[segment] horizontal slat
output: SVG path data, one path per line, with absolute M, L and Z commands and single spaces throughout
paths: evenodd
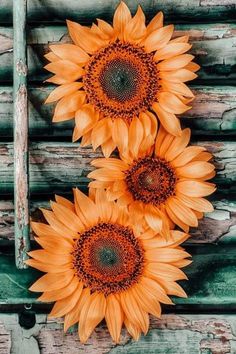
M 101 157 L 101 153 L 98 148 L 98 152 L 94 152 L 90 147 L 82 148 L 79 143 L 51 142 L 41 142 L 37 143 L 31 143 L 30 148 L 30 185 L 31 193 L 61 193 L 70 191 L 73 186 L 84 186 L 88 183 L 87 175 L 92 168 L 90 165 L 90 161 L 97 157 Z M 217 184 L 221 184 L 228 187 L 236 180 L 236 155 L 235 144 L 232 142 L 200 142 L 201 145 L 205 147 L 214 154 L 215 163 L 218 173 L 214 180 Z M 0 194 L 11 194 L 13 191 L 13 147 L 12 143 L 0 143 Z
M 23 332 L 19 323 L 18 314 L 1 314 L 0 319 L 1 341 L 0 348 L 4 354 L 30 354 L 34 353 L 49 354 L 67 354 L 83 352 L 97 354 L 107 353 L 122 354 L 140 354 L 144 353 L 151 354 L 164 354 L 162 353 L 175 354 L 179 353 L 186 354 L 197 354 L 202 353 L 223 354 L 236 352 L 236 338 L 234 330 L 236 323 L 236 315 L 202 315 L 188 314 L 178 315 L 170 314 L 162 316 L 161 320 L 154 319 L 151 315 L 149 330 L 147 336 L 142 336 L 138 342 L 131 340 L 126 330 L 122 329 L 120 344 L 116 345 L 112 341 L 104 322 L 97 327 L 85 346 L 79 342 L 77 330 L 76 326 L 66 334 L 63 333 L 63 322 L 54 319 L 47 320 L 45 314 L 40 314 L 36 315 L 36 324 L 32 329 Z M 22 352 L 17 351 L 20 348 Z M 25 316 L 27 319 L 27 311 Z
M 206 215 L 201 221 L 200 219 L 198 228 L 192 229 L 189 233 L 193 236 L 188 242 L 192 244 L 207 243 L 236 243 L 236 201 L 221 200 L 217 200 L 213 202 L 215 211 Z M 4 200 L 0 202 L 0 241 L 14 241 L 14 207 L 12 201 Z M 48 200 L 32 200 L 31 203 L 31 212 L 30 210 L 31 219 L 35 221 L 43 221 L 42 212 L 38 209 L 41 207 L 49 208 L 49 204 Z
M 195 86 L 193 90 L 196 96 L 192 109 L 181 116 L 181 122 L 192 129 L 192 133 L 200 135 L 219 134 L 233 134 L 236 128 L 236 88 L 231 86 L 217 86 L 213 87 L 209 86 Z M 55 136 L 71 136 L 74 123 L 71 121 L 63 123 L 52 123 L 53 110 L 55 105 L 51 104 L 43 104 L 52 87 L 43 86 L 41 87 L 29 87 L 29 125 L 30 136 L 50 137 Z M 12 117 L 13 112 L 12 99 L 12 87 L 0 87 L 0 137 L 12 137 L 13 122 Z
M 202 0 L 201 2 L 194 0 L 139 0 L 138 3 L 141 4 L 146 13 L 147 17 L 153 16 L 158 10 L 163 10 L 167 19 L 174 21 L 201 21 L 211 20 L 216 21 L 223 18 L 228 21 L 235 19 L 235 0 Z M 70 0 L 66 1 L 60 0 L 44 0 L 43 2 L 39 0 L 28 1 L 28 21 L 62 21 L 66 18 L 70 18 L 81 21 L 86 22 L 96 19 L 97 17 L 104 18 L 111 20 L 115 8 L 118 4 L 120 0 L 88 0 L 84 1 Z M 0 7 L 0 21 L 5 22 L 12 22 L 12 4 L 13 0 L 1 0 Z M 137 9 L 137 2 L 132 0 L 125 0 L 133 12 Z
M 236 35 L 236 25 L 230 24 L 223 24 L 205 25 L 194 24 L 190 25 L 177 25 L 175 35 L 179 35 L 190 34 L 190 41 L 193 45 L 191 53 L 196 55 L 196 61 L 200 64 L 202 68 L 199 72 L 199 79 L 207 80 L 210 79 L 227 79 L 228 81 L 236 78 L 236 59 L 235 55 Z M 58 42 L 64 43 L 69 41 L 66 27 L 57 26 L 55 27 L 42 27 L 34 28 L 28 31 L 28 41 L 29 45 L 28 52 L 29 76 L 29 80 L 43 80 L 50 75 L 42 68 L 46 62 L 43 55 L 49 51 L 48 44 Z M 12 77 L 12 28 L 0 27 L 0 52 L 1 56 L 0 67 L 0 80 L 10 81 Z
M 236 280 L 235 276 L 236 266 L 236 245 L 225 246 L 203 245 L 204 246 L 185 247 L 193 256 L 193 263 L 187 267 L 185 271 L 190 280 L 181 282 L 189 297 L 187 299 L 177 298 L 174 300 L 176 304 L 183 305 L 208 305 L 221 306 L 228 305 L 236 306 Z M 27 291 L 28 287 L 34 282 L 39 274 L 31 269 L 22 271 L 16 269 L 14 261 L 14 256 L 5 253 L 0 256 L 0 304 L 9 303 L 15 304 L 35 302 L 37 294 Z

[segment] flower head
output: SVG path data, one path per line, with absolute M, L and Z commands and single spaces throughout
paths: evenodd
M 135 130 L 136 139 L 129 139 L 129 144 L 127 149 L 120 153 L 120 158 L 103 158 L 92 161 L 92 165 L 98 167 L 87 176 L 97 180 L 90 182 L 90 186 L 97 189 L 101 188 L 105 189 L 109 200 L 118 200 L 119 205 L 128 207 L 135 219 L 144 217 L 147 224 L 153 229 L 159 232 L 164 228 L 164 234 L 168 233 L 168 227 L 172 228 L 175 224 L 185 231 L 189 232 L 189 226 L 197 227 L 199 219 L 203 217 L 203 212 L 209 212 L 213 210 L 211 203 L 204 198 L 215 191 L 215 185 L 206 181 L 215 175 L 215 168 L 213 164 L 208 162 L 213 156 L 202 147 L 198 146 L 187 146 L 190 138 L 190 129 L 184 129 L 180 136 L 176 137 L 170 134 L 161 126 L 158 132 L 154 149 L 151 141 L 135 126 L 133 121 L 129 129 L 130 137 Z
M 186 296 L 185 292 L 175 281 L 186 278 L 185 274 L 179 269 L 190 263 L 188 259 L 189 255 L 178 245 L 187 239 L 188 235 L 178 231 L 172 231 L 172 238 L 167 241 L 160 237 L 149 228 L 142 231 L 137 226 L 131 223 L 126 208 L 120 208 L 116 203 L 107 201 L 103 190 L 96 191 L 94 198 L 86 196 L 76 188 L 74 192 L 74 204 L 61 197 L 56 197 L 56 202 L 51 203 L 52 211 L 42 210 L 48 224 L 32 222 L 32 228 L 37 236 L 35 239 L 42 249 L 28 252 L 32 258 L 26 261 L 27 264 L 46 273 L 30 287 L 30 291 L 43 292 L 38 300 L 46 302 L 56 301 L 49 317 L 64 317 L 64 325 L 65 331 L 74 324 L 79 323 L 79 335 L 82 342 L 86 341 L 96 326 L 105 318 L 110 334 L 115 342 L 119 342 L 121 330 L 123 323 L 133 338 L 138 339 L 141 333 L 147 333 L 149 325 L 149 313 L 160 318 L 161 312 L 160 303 L 173 304 L 168 295 Z
M 193 56 L 185 53 L 192 47 L 188 42 L 188 36 L 171 39 L 174 29 L 173 25 L 163 26 L 163 15 L 160 11 L 146 27 L 145 16 L 140 6 L 133 18 L 126 4 L 122 1 L 115 12 L 112 26 L 101 19 L 89 28 L 71 21 L 67 21 L 70 36 L 74 44 L 50 45 L 51 52 L 45 56 L 51 62 L 44 67 L 55 75 L 46 81 L 60 85 L 48 96 L 46 103 L 57 101 L 53 121 L 61 121 L 75 118 L 75 126 L 73 136 L 74 141 L 82 137 L 82 145 L 92 144 L 94 149 L 101 145 L 104 154 L 107 158 L 116 147 L 120 148 L 127 143 L 129 126 L 134 119 L 139 119 L 141 125 L 154 138 L 157 131 L 157 117 L 168 132 L 176 136 L 181 133 L 179 121 L 175 115 L 182 113 L 191 108 L 187 105 L 194 97 L 192 91 L 183 83 L 196 77 L 195 71 L 199 69 L 198 65 L 192 62 Z

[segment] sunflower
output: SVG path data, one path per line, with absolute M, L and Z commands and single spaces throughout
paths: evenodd
M 141 333 L 147 333 L 149 325 L 149 313 L 160 318 L 161 312 L 161 303 L 168 304 L 173 304 L 168 295 L 186 297 L 185 291 L 175 282 L 181 279 L 187 279 L 184 273 L 179 269 L 191 263 L 189 255 L 178 245 L 187 239 L 188 235 L 179 231 L 172 231 L 172 237 L 168 242 L 149 229 L 142 231 L 130 222 L 126 208 L 120 208 L 116 203 L 107 201 L 104 191 L 96 191 L 94 199 L 86 196 L 77 189 L 74 189 L 74 204 L 63 197 L 56 197 L 56 202 L 51 203 L 52 211 L 42 210 L 48 224 L 32 222 L 32 228 L 37 236 L 35 239 L 42 248 L 28 253 L 32 258 L 25 262 L 29 265 L 46 273 L 31 286 L 30 290 L 36 292 L 44 292 L 37 300 L 45 302 L 55 302 L 49 317 L 64 317 L 64 331 L 79 322 L 78 331 L 81 342 L 85 342 L 99 323 L 104 319 L 114 341 L 118 343 L 123 323 L 133 338 L 138 339 Z
M 149 129 L 149 135 L 155 137 L 157 117 L 167 131 L 176 136 L 181 133 L 180 123 L 175 114 L 180 114 L 191 108 L 186 104 L 193 99 L 194 95 L 184 82 L 194 79 L 199 66 L 192 62 L 193 56 L 185 53 L 192 47 L 188 42 L 188 36 L 171 39 L 174 29 L 173 25 L 163 26 L 163 15 L 160 11 L 146 27 L 145 22 L 145 16 L 140 6 L 133 18 L 126 4 L 122 1 L 115 12 L 112 26 L 106 22 L 98 19 L 90 28 L 71 21 L 67 21 L 69 33 L 73 43 L 49 45 L 51 50 L 45 57 L 51 62 L 44 67 L 55 75 L 45 81 L 61 85 L 53 90 L 47 99 L 46 103 L 58 101 L 53 118 L 54 122 L 63 121 L 75 118 L 75 126 L 73 134 L 73 142 L 82 137 L 82 146 L 92 144 L 94 149 L 101 145 L 104 156 L 108 157 L 115 148 L 127 143 L 128 127 L 134 118 L 138 118 L 145 129 Z
M 151 141 L 147 139 L 137 120 L 131 123 L 129 130 L 129 147 L 120 154 L 120 158 L 102 158 L 92 161 L 92 165 L 98 168 L 87 176 L 97 180 L 90 182 L 90 188 L 105 188 L 109 200 L 118 200 L 119 205 L 128 207 L 135 220 L 142 218 L 154 230 L 161 232 L 162 228 L 173 228 L 175 224 L 185 231 L 189 233 L 189 226 L 196 227 L 199 219 L 203 217 L 203 212 L 210 212 L 214 210 L 212 204 L 202 197 L 209 195 L 215 191 L 215 185 L 205 181 L 215 176 L 214 165 L 208 162 L 213 156 L 201 146 L 187 146 L 190 139 L 190 129 L 184 129 L 180 136 L 176 137 L 170 134 L 161 126 L 158 132 L 154 147 Z

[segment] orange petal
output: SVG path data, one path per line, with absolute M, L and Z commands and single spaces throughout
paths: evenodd
M 151 228 L 157 232 L 160 232 L 162 228 L 163 225 L 161 217 L 158 209 L 155 207 L 151 205 L 147 205 L 147 206 L 145 209 L 145 219 L 147 223 Z
M 43 248 L 48 252 L 59 255 L 64 256 L 65 254 L 69 254 L 72 252 L 73 248 L 72 244 L 67 241 L 66 239 L 50 236 L 50 238 L 35 238 L 35 241 Z
M 63 288 L 45 292 L 36 300 L 44 302 L 50 302 L 60 300 L 64 298 L 66 298 L 75 291 L 78 285 L 78 279 L 76 275 L 69 284 Z
M 135 299 L 131 291 L 127 290 L 125 291 L 120 293 L 119 295 L 122 308 L 126 317 L 130 319 L 133 323 L 145 333 L 147 332 L 148 328 L 147 318 L 146 317 L 147 313 L 142 309 L 141 309 L 139 305 Z
M 142 142 L 143 136 L 143 128 L 142 124 L 138 118 L 133 118 L 133 119 L 129 127 L 129 149 L 130 151 L 133 155 L 135 159 L 137 159 L 140 146 Z
M 159 73 L 159 77 L 167 81 L 179 83 L 180 82 L 184 82 L 192 80 L 196 78 L 197 76 L 196 74 L 191 71 L 184 68 L 182 69 L 181 69 L 173 71 L 162 71 Z
M 82 48 L 86 53 L 92 54 L 104 46 L 107 42 L 97 35 L 91 32 L 89 28 L 82 26 L 78 23 L 67 20 L 67 24 L 70 36 L 75 44 Z
M 176 94 L 176 96 L 180 98 L 183 103 L 187 103 L 191 101 L 194 97 L 194 95 L 193 93 L 184 83 L 180 82 L 179 83 L 162 80 L 161 82 L 162 90 L 168 92 L 172 92 L 170 93 Z M 181 95 L 182 95 L 188 98 L 188 101 L 186 102 L 182 99 Z
M 164 47 L 169 41 L 170 40 L 174 30 L 174 26 L 173 25 L 169 25 L 164 27 L 163 27 L 156 30 L 149 34 L 145 40 L 144 46 L 146 51 L 149 53 L 160 49 Z
M 103 294 L 101 293 L 93 293 L 89 298 L 82 308 L 80 316 L 79 331 L 79 336 L 82 343 L 85 343 L 93 331 L 96 326 L 102 321 L 105 316 L 106 306 L 106 300 Z
M 57 195 L 55 195 L 55 199 L 57 203 L 62 205 L 69 209 L 73 212 L 74 212 L 75 208 L 74 209 L 74 204 L 72 202 L 65 198 Z
M 163 140 L 159 150 L 159 155 L 157 156 L 164 158 L 170 146 L 175 138 L 176 137 L 170 134 L 166 133 L 164 140 Z
M 161 71 L 168 71 L 177 70 L 186 67 L 194 58 L 194 56 L 189 54 L 183 54 L 178 56 L 164 60 L 161 62 L 157 64 L 157 68 Z
M 52 62 L 60 60 L 60 57 L 59 57 L 52 52 L 50 52 L 44 55 L 44 56 L 48 61 Z
M 57 301 L 54 305 L 51 311 L 48 315 L 48 318 L 54 318 L 61 317 L 70 312 L 75 306 L 81 294 L 83 287 L 83 286 L 82 282 L 78 283 L 76 290 L 71 294 L 67 297 Z
M 166 294 L 164 289 L 155 281 L 154 280 L 143 276 L 139 282 L 145 292 L 153 294 L 156 298 L 156 299 L 162 303 L 167 304 L 173 304 L 169 297 Z
M 193 227 L 197 227 L 198 225 L 198 221 L 195 214 L 194 213 L 191 209 L 183 205 L 180 200 L 174 197 L 172 197 L 167 200 L 168 205 L 172 211 L 177 217 L 179 219 L 184 223 L 188 225 Z
M 99 115 L 95 113 L 93 108 L 91 105 L 87 104 L 83 106 L 78 110 L 77 111 L 75 115 L 75 119 L 77 130 L 77 139 L 91 130 L 96 124 L 99 118 Z
M 183 166 L 176 169 L 176 172 L 178 176 L 186 178 L 199 178 L 203 177 L 212 172 L 215 168 L 216 167 L 212 164 L 204 161 L 193 161 L 195 162 L 190 162 L 187 164 Z
M 170 248 L 162 248 L 160 249 L 155 249 L 147 250 L 145 254 L 145 255 L 149 262 L 153 262 L 170 263 L 176 262 L 190 256 L 188 253 L 182 250 Z
M 189 41 L 189 35 L 185 35 L 183 36 L 182 36 L 175 38 L 170 41 L 170 43 L 183 43 L 181 42 L 186 43 Z
M 145 16 L 140 5 L 139 4 L 137 11 L 135 15 L 125 26 L 124 35 L 124 39 L 125 41 L 129 41 L 131 42 L 140 40 L 145 35 L 146 31 L 145 20 Z
M 56 266 L 54 265 L 59 265 L 59 266 L 67 264 L 71 262 L 72 260 L 72 256 L 69 254 L 64 254 L 63 257 L 60 255 L 49 252 L 45 250 L 39 249 L 41 250 L 36 250 L 28 252 L 28 255 L 36 260 L 40 261 L 41 262 L 50 264 Z
M 71 210 L 60 204 L 53 202 L 51 202 L 51 206 L 54 213 L 58 220 L 62 222 L 65 226 L 69 228 L 75 232 L 82 232 L 84 231 L 84 227 L 82 223 L 75 213 L 71 211 Z
M 160 304 L 157 300 L 155 296 L 149 292 L 145 291 L 142 286 L 138 283 L 135 287 L 132 288 L 132 290 L 134 297 L 143 309 L 145 311 L 159 318 L 160 318 L 161 314 L 161 308 Z
M 38 261 L 39 260 L 32 259 L 28 259 L 24 261 L 27 265 L 28 265 L 43 272 L 54 273 L 58 273 L 66 271 L 70 269 L 71 269 L 71 264 L 63 265 L 54 265 Z
M 109 120 L 106 118 L 99 120 L 95 126 L 92 131 L 91 138 L 93 149 L 96 150 L 98 146 L 99 146 L 104 143 L 111 138 L 111 133 L 110 120 Z
M 145 273 L 146 273 L 148 277 L 150 277 L 154 279 L 159 279 L 163 278 L 170 281 L 175 281 L 179 280 L 188 279 L 184 272 L 182 271 L 178 268 L 170 264 L 161 263 L 155 262 L 157 263 L 148 263 L 145 268 Z
M 50 273 L 44 275 L 33 284 L 29 289 L 30 291 L 37 292 L 42 292 L 56 290 L 66 287 L 72 280 L 74 276 L 74 271 L 72 270 L 67 270 L 69 271 L 54 274 Z
M 117 158 L 98 158 L 100 159 L 96 159 L 91 162 L 91 165 L 97 167 L 103 167 L 116 170 L 124 171 L 128 169 L 129 167 L 125 162 Z
M 64 332 L 65 332 L 73 325 L 79 322 L 80 314 L 83 307 L 87 300 L 90 296 L 90 292 L 89 288 L 84 288 L 82 291 L 80 296 L 76 304 L 72 310 L 68 313 L 65 315 L 64 324 Z
M 187 196 L 192 197 L 202 197 L 207 196 L 213 193 L 215 190 L 216 189 L 214 184 L 205 182 L 198 181 L 194 181 L 188 180 L 190 181 L 183 181 L 177 182 L 176 189 L 176 191 L 182 193 Z
M 202 212 L 210 212 L 214 211 L 213 205 L 207 200 L 203 198 L 192 197 L 188 197 L 179 192 L 177 192 L 176 197 L 184 204 L 188 207 L 197 211 Z
M 31 227 L 34 232 L 37 236 L 44 237 L 44 236 L 48 237 L 50 235 L 60 237 L 61 234 L 57 232 L 50 226 L 43 223 L 35 222 L 31 222 Z
M 197 64 L 193 62 L 188 63 L 185 67 L 185 69 L 189 70 L 193 72 L 195 72 L 199 70 L 200 68 L 201 67 Z
M 130 11 L 127 5 L 122 1 L 121 1 L 119 5 L 115 11 L 113 19 L 113 27 L 115 31 L 119 34 L 119 39 L 123 39 L 124 31 L 126 25 L 132 18 Z
M 171 165 L 174 167 L 180 167 L 185 165 L 189 162 L 195 157 L 202 151 L 206 149 L 205 148 L 198 146 L 189 146 L 185 148 L 183 152 L 176 157 L 176 158 L 171 161 Z
M 154 61 L 158 61 L 171 58 L 171 57 L 179 55 L 184 53 L 190 49 L 191 47 L 191 45 L 187 43 L 172 43 L 168 44 L 164 47 L 162 49 L 158 50 L 154 56 Z
M 158 12 L 149 23 L 147 26 L 147 33 L 150 34 L 154 31 L 162 27 L 163 27 L 163 14 L 162 12 Z
M 50 103 L 58 100 L 65 96 L 67 96 L 75 92 L 81 88 L 82 87 L 82 83 L 76 82 L 72 82 L 74 83 L 65 84 L 58 87 L 53 90 L 49 95 L 45 102 L 46 103 Z
M 173 114 L 168 112 L 161 108 L 159 104 L 158 103 L 154 103 L 152 107 L 159 119 L 164 128 L 171 134 L 175 136 L 176 136 L 180 135 L 181 131 L 180 123 L 178 118 Z
M 113 294 L 110 294 L 106 299 L 107 304 L 106 309 L 105 318 L 107 325 L 109 331 L 113 340 L 115 343 L 119 343 L 121 330 L 124 318 L 123 313 L 121 306 L 119 302 Z
M 106 36 L 107 39 L 112 39 L 114 37 L 115 33 L 114 29 L 113 28 L 110 24 L 103 20 L 99 19 L 97 19 L 98 27 Z
M 78 79 L 83 75 L 84 71 L 81 67 L 74 63 L 68 60 L 59 60 L 59 61 L 48 63 L 44 68 L 49 71 L 71 82 L 72 82 Z
M 84 50 L 77 46 L 73 44 L 69 44 L 68 43 L 64 44 L 52 45 L 49 46 L 53 53 L 57 55 L 58 57 L 74 62 L 74 63 L 79 65 L 87 63 L 90 57 L 89 56 Z
M 134 325 L 128 318 L 125 318 L 124 321 L 125 326 L 127 330 L 134 340 L 137 341 L 139 340 L 141 334 L 141 330 L 140 330 L 139 326 Z
M 162 278 L 160 281 L 163 287 L 167 293 L 167 294 L 172 295 L 174 295 L 180 297 L 187 298 L 187 295 L 183 289 L 176 283 L 172 281 L 168 281 L 168 280 Z
M 96 179 L 100 181 L 108 181 L 123 180 L 125 177 L 124 173 L 121 171 L 108 169 L 104 168 L 100 168 L 91 172 L 88 174 L 88 178 L 92 178 Z
M 83 104 L 85 100 L 86 95 L 84 92 L 80 91 L 76 91 L 76 92 L 70 94 L 60 99 L 55 108 L 55 110 L 53 118 L 53 122 L 55 122 L 69 119 L 74 118 L 76 114 L 75 113 Z
M 165 208 L 167 213 L 170 219 L 178 226 L 187 233 L 189 232 L 189 226 L 185 223 L 180 220 L 168 205 L 167 203 L 165 206 Z
M 101 145 L 103 155 L 107 158 L 108 158 L 116 147 L 116 145 L 113 141 L 111 137 L 110 139 L 105 142 Z
M 73 238 L 75 238 L 78 236 L 77 232 L 74 232 L 68 225 L 68 227 L 66 226 L 56 218 L 54 213 L 51 211 L 43 209 L 41 209 L 45 218 L 47 221 L 55 231 L 65 239 L 69 241 L 70 242 L 72 242 Z
M 53 83 L 59 85 L 65 84 L 68 83 L 72 83 L 70 82 L 74 81 L 69 79 L 67 80 L 63 78 L 58 75 L 55 75 L 51 77 L 44 81 L 46 82 Z
M 74 189 L 74 194 L 77 206 L 77 215 L 78 213 L 79 217 L 81 213 L 86 221 L 86 224 L 89 226 L 96 224 L 98 221 L 98 217 L 99 217 L 97 208 L 94 202 L 88 197 L 78 189 Z
M 112 130 L 112 138 L 114 142 L 118 148 L 122 153 L 125 152 L 128 147 L 128 128 L 125 122 L 121 119 L 118 118 L 113 121 Z
M 180 136 L 174 138 L 167 151 L 165 155 L 165 159 L 168 161 L 172 161 L 174 159 L 181 153 L 182 153 L 185 148 L 188 144 L 190 139 L 191 132 L 189 128 L 187 128 L 183 130 Z
M 170 92 L 159 92 L 158 97 L 159 101 L 159 105 L 166 111 L 173 114 L 180 114 L 185 112 L 191 108 L 192 107 L 187 106 L 184 104 L 182 102 L 176 95 Z

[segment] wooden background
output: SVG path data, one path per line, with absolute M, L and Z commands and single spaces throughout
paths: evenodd
M 196 94 L 192 110 L 183 116 L 182 123 L 193 130 L 192 142 L 206 146 L 214 155 L 218 173 L 215 179 L 219 190 L 212 198 L 216 210 L 204 218 L 198 229 L 191 232 L 192 237 L 186 246 L 193 255 L 193 264 L 185 269 L 191 280 L 181 282 L 188 294 L 188 299 L 175 299 L 177 307 L 166 307 L 161 322 L 152 318 L 149 334 L 136 343 L 123 331 L 121 344 L 116 346 L 111 341 L 104 324 L 99 327 L 86 345 L 80 345 L 76 331 L 72 330 L 69 334 L 63 334 L 61 322 L 45 320 L 51 306 L 37 303 L 34 295 L 26 290 L 40 273 L 30 270 L 16 270 L 14 257 L 13 162 L 13 104 L 12 99 L 13 51 L 12 9 L 14 0 L 0 0 L 0 313 L 0 354 L 36 354 L 117 353 L 219 354 L 236 353 L 236 201 L 235 194 L 236 166 L 236 146 L 235 142 L 236 114 L 236 0 L 132 0 L 126 1 L 134 13 L 138 3 L 142 5 L 149 20 L 159 10 L 164 11 L 166 23 L 174 22 L 176 26 L 176 35 L 189 34 L 193 46 L 191 51 L 202 68 L 192 87 Z M 33 220 L 41 219 L 38 206 L 47 206 L 54 192 L 70 196 L 71 187 L 78 186 L 86 189 L 90 160 L 100 155 L 99 150 L 96 154 L 89 148 L 81 148 L 79 143 L 71 144 L 72 123 L 51 124 L 53 105 L 42 105 L 52 87 L 42 83 L 48 74 L 42 68 L 45 62 L 43 56 L 48 50 L 48 44 L 56 42 L 65 42 L 69 40 L 65 24 L 66 18 L 88 23 L 99 17 L 110 21 L 118 0 L 28 0 L 27 28 L 28 58 L 29 133 L 31 212 Z M 25 309 L 25 304 L 33 304 L 31 309 Z

